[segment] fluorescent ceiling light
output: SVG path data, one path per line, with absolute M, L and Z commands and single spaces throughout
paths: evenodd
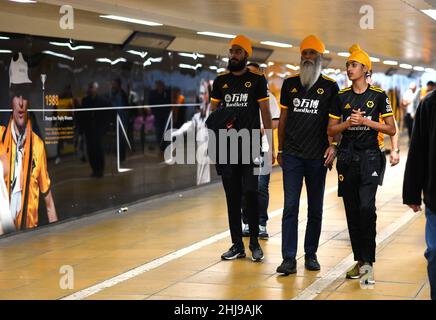
M 378 58 L 374 57 L 370 57 L 370 61 L 373 62 L 379 62 L 382 61 Z
M 420 10 L 424 13 L 433 19 L 436 20 L 436 10 L 432 9 L 427 9 L 429 10 Z
M 10 50 L 4 50 L 0 49 L 0 53 L 12 53 L 12 51 Z
M 34 0 L 8 0 L 12 2 L 23 3 L 35 3 L 38 1 Z
M 113 15 L 100 15 L 100 17 L 104 18 L 109 19 L 126 22 L 144 25 L 151 26 L 162 26 L 163 24 L 150 21 L 125 17 Z
M 267 64 L 263 63 L 259 65 L 261 66 L 259 67 L 263 68 L 267 68 L 269 66 Z
M 209 36 L 225 38 L 234 38 L 237 36 L 235 35 L 220 33 L 205 31 L 203 32 L 197 32 L 197 34 Z
M 180 56 L 191 58 L 195 60 L 199 58 L 205 58 L 205 55 L 196 53 L 178 53 L 179 57 Z
M 436 73 L 436 70 L 432 68 L 425 68 L 425 72 L 432 73 Z
M 324 54 L 329 54 L 331 52 L 329 50 L 325 49 L 324 52 Z
M 289 48 L 294 47 L 290 44 L 282 43 L 280 42 L 268 41 L 261 41 L 260 43 L 264 45 L 279 47 L 284 48 Z
M 57 46 L 67 47 L 71 50 L 73 51 L 80 50 L 91 50 L 95 48 L 93 46 L 81 45 L 74 47 L 69 43 L 55 42 L 48 42 L 51 44 Z
M 421 66 L 415 66 L 413 69 L 413 70 L 423 72 L 421 71 L 425 71 L 425 68 Z
M 78 68 L 74 69 L 72 68 L 68 65 L 63 64 L 61 63 L 57 63 L 58 67 L 66 69 L 72 72 L 73 73 L 79 73 L 83 71 L 85 69 L 83 68 Z
M 42 51 L 42 53 L 49 55 L 55 56 L 61 58 L 67 59 L 73 61 L 74 61 L 74 57 L 69 56 L 67 55 L 54 52 L 53 51 L 45 50 L 46 51 Z
M 284 73 L 277 73 L 278 76 L 282 78 L 285 78 L 291 74 L 288 72 Z
M 325 73 L 329 74 L 330 73 L 334 73 L 335 71 L 335 69 L 331 68 L 327 68 L 323 70 Z
M 409 64 L 400 64 L 399 67 L 405 69 L 409 69 L 409 70 L 413 68 L 413 66 Z
M 222 61 L 227 62 L 229 61 L 229 58 L 224 57 L 223 59 L 222 57 Z
M 154 58 L 151 57 L 149 58 L 143 63 L 143 67 L 145 67 L 151 65 L 153 63 L 155 63 L 162 62 L 163 58 L 162 57 Z
M 141 57 L 141 58 L 145 58 L 146 55 L 147 57 L 148 52 L 139 51 L 133 50 L 128 50 L 127 52 L 131 54 L 137 55 Z
M 350 55 L 350 53 L 348 52 L 340 52 L 336 55 L 343 57 L 349 57 Z
M 395 66 L 399 64 L 398 63 L 397 61 L 390 60 L 387 60 L 383 61 L 383 64 L 387 65 L 391 65 Z
M 295 66 L 290 64 L 286 64 L 286 67 L 292 70 L 296 71 L 300 69 L 300 68 L 299 66 Z
M 214 70 L 218 70 L 218 67 L 214 66 L 210 66 L 209 69 Z
M 273 66 L 274 64 L 274 62 L 270 61 L 269 63 L 268 61 L 268 66 Z
M 10 38 L 11 37 L 1 36 L 0 35 L 0 40 L 9 40 Z
M 111 65 L 115 65 L 120 62 L 125 62 L 128 61 L 124 58 L 119 58 L 115 60 L 113 60 L 113 61 L 107 58 L 97 58 L 96 61 L 99 62 L 106 63 L 110 63 Z
M 228 69 L 224 68 L 219 68 L 217 71 L 217 73 L 221 73 L 226 71 Z
M 202 64 L 198 64 L 194 66 L 193 65 L 185 64 L 179 64 L 179 67 L 182 68 L 196 70 L 201 67 L 202 67 Z

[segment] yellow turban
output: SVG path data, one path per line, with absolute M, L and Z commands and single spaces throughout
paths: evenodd
M 251 56 L 252 54 L 252 45 L 250 40 L 246 37 L 242 35 L 239 35 L 237 36 L 231 40 L 230 45 L 230 46 L 237 45 L 243 48 L 248 54 L 248 56 Z
M 307 37 L 301 42 L 300 47 L 300 53 L 307 49 L 312 49 L 322 54 L 323 54 L 325 50 L 325 46 L 323 42 L 318 38 L 314 35 L 310 35 Z
M 366 52 L 362 50 L 358 44 L 353 44 L 349 49 L 350 55 L 347 60 L 348 61 L 355 61 L 360 63 L 368 67 L 369 70 L 372 70 L 372 64 L 369 56 Z

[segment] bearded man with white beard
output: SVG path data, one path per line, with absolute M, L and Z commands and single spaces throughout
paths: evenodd
M 279 123 L 279 146 L 277 160 L 283 170 L 283 180 L 285 200 L 282 221 L 282 251 L 283 263 L 277 268 L 277 272 L 286 275 L 296 273 L 296 261 L 298 237 L 298 219 L 300 196 L 304 177 L 306 185 L 308 204 L 308 215 L 304 246 L 305 254 L 305 268 L 314 271 L 321 270 L 316 254 L 318 248 L 321 229 L 325 183 L 327 168 L 331 168 L 336 154 L 336 142 L 327 136 L 328 115 L 331 104 L 339 89 L 335 81 L 321 74 L 322 55 L 325 49 L 324 45 L 315 35 L 310 35 L 303 40 L 300 46 L 301 59 L 300 66 L 300 73 L 285 80 L 281 90 L 281 113 Z

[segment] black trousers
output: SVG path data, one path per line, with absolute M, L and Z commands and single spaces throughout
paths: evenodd
M 370 263 L 375 262 L 376 240 L 376 221 L 377 219 L 375 201 L 376 201 L 376 194 L 382 172 L 382 153 L 378 150 L 367 150 L 353 153 L 347 162 L 344 158 L 339 151 L 337 165 L 339 181 L 339 196 L 343 197 L 350 238 L 355 261 L 369 262 Z
M 412 134 L 414 122 L 414 120 L 411 116 L 411 114 L 407 113 L 404 118 L 404 122 L 408 132 L 408 136 L 410 140 Z
M 243 194 L 246 200 L 248 220 L 250 231 L 250 244 L 258 244 L 259 222 L 258 191 L 258 175 L 254 173 L 255 167 L 251 165 L 240 165 L 242 164 L 230 165 L 221 165 L 220 171 L 226 196 L 228 212 L 228 217 L 232 243 L 243 248 L 242 233 L 241 211 L 242 203 L 242 196 Z

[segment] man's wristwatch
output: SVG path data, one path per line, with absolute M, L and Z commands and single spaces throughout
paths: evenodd
M 400 152 L 400 149 L 398 148 L 392 150 L 395 152 L 398 153 Z

